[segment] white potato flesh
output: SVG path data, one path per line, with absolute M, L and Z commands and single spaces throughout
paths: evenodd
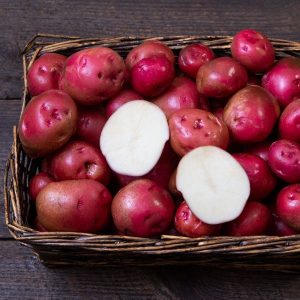
M 204 146 L 195 149 L 185 155 L 180 161 L 177 169 L 176 182 L 177 189 L 181 192 L 191 210 L 199 219 L 208 224 L 219 224 L 233 220 L 240 215 L 245 205 L 250 193 L 250 185 L 248 177 L 246 173 L 239 163 L 227 152 L 217 147 L 211 146 Z
M 107 121 L 102 131 L 100 138 L 100 148 L 110 167 L 114 171 L 120 174 L 135 176 L 141 176 L 149 172 L 156 164 L 160 157 L 166 142 L 169 138 L 169 132 L 168 123 L 164 113 L 159 107 L 145 100 L 135 100 L 122 105 Z

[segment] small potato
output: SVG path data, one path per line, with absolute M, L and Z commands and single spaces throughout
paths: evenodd
M 63 91 L 54 90 L 50 90 L 32 98 L 25 108 L 21 116 L 18 129 L 20 140 L 25 151 L 32 158 L 42 157 L 51 153 L 63 146 L 70 138 L 76 130 L 76 126 L 78 115 L 77 108 L 71 97 Z
M 220 57 L 210 61 L 202 66 L 198 71 L 196 80 L 198 92 L 202 95 L 208 97 L 217 98 L 221 98 L 230 96 L 245 86 L 248 80 L 247 72 L 243 66 L 238 62 L 232 58 L 228 57 Z
M 114 223 L 119 233 L 132 236 L 145 237 L 150 237 L 159 235 L 165 232 L 171 224 L 174 211 L 174 203 L 169 193 L 153 181 L 145 179 L 141 179 L 132 182 L 120 190 L 113 199 L 112 208 L 112 214 Z
M 288 236 L 297 234 L 297 231 L 290 227 L 285 223 L 282 220 L 277 214 L 276 212 L 272 212 L 273 218 L 272 234 L 280 236 Z
M 153 103 L 160 107 L 164 112 L 168 119 L 171 114 L 181 109 L 188 108 L 199 108 L 200 103 L 200 96 L 197 90 L 196 85 L 193 81 L 186 77 L 176 77 L 168 90 L 157 98 L 154 99 Z M 201 97 L 201 102 L 202 106 L 205 106 L 206 97 Z
M 214 53 L 209 47 L 199 43 L 195 44 L 189 45 L 183 48 L 180 52 L 178 58 L 178 64 L 181 71 L 193 78 L 196 78 L 197 74 L 198 71 L 201 66 L 210 61 L 215 57 Z
M 96 105 L 109 98 L 117 94 L 120 89 L 121 89 L 125 79 L 125 65 L 121 56 L 112 49 L 104 47 L 93 47 L 76 52 L 67 59 L 59 84 L 59 88 L 67 93 L 77 102 L 82 105 Z
M 72 141 L 67 144 L 57 152 L 53 155 L 49 161 L 50 168 L 49 173 L 57 180 L 82 179 L 92 179 L 100 182 L 106 185 L 109 181 L 110 177 L 110 171 L 107 163 L 105 159 L 100 150 L 85 142 L 77 140 L 79 141 Z
M 42 189 L 50 183 L 54 181 L 54 178 L 48 174 L 44 172 L 42 172 L 37 174 L 30 180 L 29 185 L 29 194 L 31 201 L 35 202 L 37 196 Z
M 110 218 L 110 211 L 112 198 L 110 193 L 107 188 L 100 183 L 96 181 L 88 179 L 82 179 L 78 180 L 70 180 L 50 183 L 39 193 L 36 201 L 37 217 L 40 225 L 48 231 L 78 232 L 93 233 L 101 231 L 109 224 Z
M 160 56 L 152 56 L 154 57 L 145 58 L 141 60 L 132 68 L 130 76 L 131 76 L 131 83 L 134 90 L 145 97 L 151 98 L 156 97 L 163 93 L 171 84 L 173 80 L 175 75 L 175 71 L 174 66 L 166 57 Z
M 65 62 L 67 58 L 66 56 L 55 53 L 46 53 L 41 56 L 33 63 L 29 69 L 27 74 L 28 90 L 31 96 L 35 96 L 40 94 L 48 90 L 54 89 L 58 89 L 59 84 L 58 84 Z
M 155 56 L 162 56 L 168 59 L 172 65 L 175 63 L 175 57 L 172 50 L 166 45 L 163 43 L 159 41 L 155 40 L 149 40 L 132 49 L 128 54 L 125 61 L 127 69 L 130 70 L 141 60 L 145 58 L 147 58 Z
M 275 103 L 277 102 L 270 93 L 261 87 L 252 85 L 249 85 L 241 90 L 231 97 L 224 110 L 224 120 L 231 134 L 231 136 L 237 143 L 254 143 L 262 141 L 269 136 L 273 129 L 278 117 L 278 113 Z
M 219 147 L 225 149 L 227 148 L 229 141 L 229 137 L 228 130 L 225 124 L 211 113 L 200 109 L 182 109 L 172 114 L 169 119 L 170 137 L 171 146 L 176 153 L 181 156 L 200 146 L 206 146 L 210 145 Z
M 79 107 L 79 113 L 77 125 L 77 129 L 75 134 L 77 138 L 83 140 L 97 148 L 99 148 L 99 141 L 102 130 L 107 120 L 102 107 L 98 106 L 92 106 L 90 107 Z
M 300 181 L 300 144 L 287 140 L 278 140 L 273 143 L 270 147 L 269 152 L 269 164 L 271 168 L 275 175 L 277 175 L 281 179 L 289 183 L 296 183 Z
M 106 110 L 105 108 L 107 118 L 108 118 L 119 108 L 124 104 L 130 101 L 135 100 L 140 100 L 144 98 L 139 94 L 134 91 L 129 89 L 124 89 L 126 90 L 121 90 L 118 94 L 109 100 L 106 106 Z
M 272 143 L 273 142 L 269 140 L 265 140 L 265 141 L 258 143 L 245 145 L 244 150 L 243 148 L 244 152 L 246 152 L 255 155 L 259 157 L 268 163 L 269 149 Z
M 219 234 L 221 230 L 222 226 L 221 224 L 213 225 L 207 224 L 202 221 L 195 216 L 190 209 L 185 201 L 183 201 L 178 208 L 175 215 L 175 227 L 178 232 L 185 236 L 195 238 L 203 236 L 210 236 Z

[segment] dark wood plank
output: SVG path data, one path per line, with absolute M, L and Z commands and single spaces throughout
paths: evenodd
M 133 267 L 95 269 L 81 268 L 48 269 L 39 263 L 30 250 L 12 241 L 0 241 L 0 278 L 1 299 L 19 299 L 21 294 L 23 299 L 135 299 L 215 299 L 230 299 L 234 300 L 245 299 L 299 299 L 300 275 L 279 273 L 262 271 L 258 272 L 238 270 L 220 270 L 195 267 L 165 267 L 141 268 Z
M 0 25 L 1 31 L 0 42 L 2 46 L 0 50 L 0 79 L 1 83 L 0 98 L 5 99 L 18 98 L 21 93 L 21 66 L 18 54 L 25 42 L 38 32 L 46 32 L 58 34 L 77 35 L 86 37 L 91 36 L 165 35 L 192 34 L 212 35 L 217 34 L 232 34 L 243 28 L 252 27 L 272 37 L 300 40 L 300 24 L 299 19 L 300 1 L 296 0 L 285 1 L 275 0 L 254 0 L 245 2 L 237 0 L 222 1 L 216 0 L 204 1 L 194 0 L 174 1 L 170 0 L 164 1 L 121 1 L 113 0 L 91 1 L 73 1 L 71 5 L 69 1 L 38 0 L 22 1 L 0 0 Z

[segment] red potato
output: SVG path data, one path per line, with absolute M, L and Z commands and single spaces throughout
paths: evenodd
M 269 164 L 274 174 L 283 180 L 289 183 L 296 183 L 300 181 L 300 145 L 294 142 L 287 140 L 280 140 L 273 142 L 269 149 Z
M 246 145 L 245 146 L 243 150 L 248 153 L 255 155 L 259 157 L 268 163 L 269 149 L 272 143 L 270 140 L 267 140 L 259 143 L 258 143 Z
M 130 71 L 139 61 L 143 59 L 148 58 L 155 56 L 160 56 L 164 57 L 168 59 L 173 66 L 175 62 L 175 57 L 173 52 L 168 46 L 161 42 L 156 40 L 149 40 L 132 49 L 128 54 L 125 61 L 127 69 Z
M 45 228 L 48 231 L 80 232 L 91 233 L 95 233 L 101 231 L 109 224 L 111 215 L 110 213 L 112 198 L 110 193 L 106 187 L 100 183 L 96 181 L 88 179 L 81 179 L 77 180 L 70 180 L 50 183 L 39 193 L 36 201 L 37 217 L 41 226 Z
M 217 98 L 221 98 L 230 96 L 242 88 L 247 84 L 248 78 L 247 72 L 243 66 L 238 62 L 232 58 L 228 57 L 219 57 L 203 65 L 198 71 L 196 80 L 198 92 L 202 95 L 208 97 Z
M 233 38 L 231 46 L 231 52 L 233 57 L 243 65 L 250 71 L 254 73 L 263 72 L 271 67 L 275 59 L 275 52 L 272 43 L 262 34 L 252 29 L 244 29 L 236 34 Z
M 132 182 L 120 190 L 114 198 L 112 204 L 112 214 L 114 223 L 118 231 L 122 234 L 141 237 L 150 237 L 159 235 L 165 232 L 171 224 L 174 211 L 174 203 L 169 193 L 153 181 L 145 179 L 141 179 Z
M 229 137 L 228 130 L 224 122 L 219 119 L 209 112 L 198 109 L 182 109 L 172 114 L 169 119 L 170 137 L 171 146 L 176 153 L 181 156 L 198 147 L 210 145 L 219 147 L 225 149 L 227 148 L 229 141 Z
M 279 122 L 279 130 L 280 136 L 282 139 L 286 139 L 290 140 L 294 142 L 300 143 L 300 97 L 299 99 L 294 101 L 287 105 L 283 112 L 282 113 Z
M 210 61 L 215 57 L 214 53 L 209 47 L 199 43 L 195 44 L 189 45 L 183 48 L 180 52 L 178 58 L 178 64 L 181 71 L 193 78 L 196 78 L 197 74 L 198 71 L 201 66 Z
M 181 109 L 188 108 L 199 108 L 199 101 L 200 97 L 196 87 L 196 85 L 193 81 L 186 77 L 176 77 L 168 90 L 153 101 L 153 103 L 160 107 L 164 112 L 168 118 L 173 113 Z M 202 97 L 202 105 L 205 106 L 205 102 L 206 98 Z
M 274 103 L 276 101 L 269 92 L 259 86 L 249 85 L 236 93 L 235 95 L 231 97 L 224 110 L 224 120 L 227 125 L 233 139 L 239 143 L 253 143 L 262 141 L 268 137 L 272 131 L 277 119 L 278 115 L 277 109 Z
M 273 213 L 273 223 L 272 232 L 274 235 L 283 236 L 288 236 L 297 234 L 296 230 L 293 229 L 283 222 L 279 216 L 274 212 Z
M 108 118 L 120 107 L 124 104 L 130 101 L 135 100 L 143 99 L 143 97 L 139 94 L 132 90 L 128 89 L 124 90 L 121 90 L 118 94 L 108 101 L 108 102 L 105 109 L 107 118 Z
M 37 196 L 42 189 L 50 183 L 54 181 L 54 178 L 48 174 L 44 172 L 42 172 L 37 174 L 30 180 L 29 185 L 29 194 L 30 198 L 34 203 L 35 201 Z
M 185 236 L 195 238 L 203 236 L 210 236 L 219 234 L 221 230 L 222 226 L 221 224 L 213 225 L 207 224 L 202 221 L 195 216 L 190 209 L 185 201 L 183 201 L 178 208 L 175 215 L 175 227 L 178 232 Z
M 59 84 L 60 89 L 66 92 L 77 102 L 82 105 L 96 105 L 109 98 L 117 94 L 122 87 L 125 79 L 125 65 L 123 60 L 119 54 L 111 49 L 104 47 L 93 47 L 76 52 L 67 59 Z
M 135 91 L 144 96 L 151 98 L 156 97 L 163 93 L 171 84 L 173 80 L 175 75 L 175 71 L 174 66 L 166 57 L 160 56 L 152 56 L 154 57 L 145 58 L 141 60 L 135 64 L 131 71 L 131 84 Z
M 42 226 L 37 218 L 35 218 L 33 225 L 36 230 L 40 232 L 47 232 L 47 229 Z
M 57 180 L 82 179 L 92 179 L 100 182 L 106 185 L 109 181 L 110 177 L 110 171 L 107 163 L 105 159 L 100 150 L 85 142 L 77 140 L 79 141 L 72 141 L 67 144 L 52 156 L 49 160 L 49 164 L 50 168 L 49 173 Z
M 107 119 L 103 111 L 102 107 L 98 106 L 93 106 L 89 107 L 79 107 L 79 113 L 77 125 L 77 129 L 75 134 L 77 138 L 83 140 L 97 148 L 99 148 L 99 141 L 102 130 L 105 124 Z
M 268 165 L 264 160 L 259 157 L 252 154 L 244 153 L 236 153 L 231 155 L 239 162 L 246 172 L 248 176 L 250 183 L 250 192 L 249 201 L 259 201 L 263 200 L 275 189 L 277 182 L 276 178 L 271 171 Z
M 285 107 L 290 103 L 295 100 L 300 99 L 300 58 L 292 57 L 288 57 L 282 59 L 272 68 L 263 77 L 262 82 L 262 86 L 268 90 L 278 101 L 281 107 Z
M 181 197 L 182 199 L 182 195 L 181 192 L 177 189 L 176 184 L 176 179 L 177 169 L 175 169 L 171 175 L 169 180 L 168 189 L 173 196 L 176 197 Z
M 45 53 L 36 60 L 33 63 L 29 69 L 27 75 L 28 90 L 31 96 L 35 96 L 40 94 L 48 90 L 54 89 L 58 89 L 59 84 L 58 84 L 63 68 L 65 62 L 67 58 L 66 56 L 55 53 Z
M 279 193 L 276 200 L 276 213 L 284 223 L 290 227 L 300 233 L 300 184 L 294 184 L 284 187 Z
M 63 91 L 54 90 L 50 90 L 32 98 L 25 108 L 21 116 L 18 129 L 20 140 L 25 151 L 32 158 L 42 157 L 51 153 L 63 146 L 75 132 L 78 115 L 77 108 L 71 97 Z
M 243 211 L 239 217 L 231 222 L 226 224 L 225 231 L 227 235 L 236 236 L 243 236 L 262 235 L 267 234 L 271 228 L 272 224 L 272 216 L 271 212 L 267 206 L 261 203 L 257 202 L 253 202 L 249 201 L 246 205 Z

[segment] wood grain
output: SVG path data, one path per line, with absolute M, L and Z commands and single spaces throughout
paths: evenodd
M 38 32 L 46 32 L 58 34 L 75 35 L 86 37 L 98 36 L 157 35 L 199 34 L 197 35 L 233 34 L 243 28 L 251 27 L 261 31 L 272 37 L 289 39 L 300 40 L 300 24 L 299 19 L 300 1 L 296 0 L 285 1 L 273 0 L 262 1 L 258 0 L 246 1 L 233 0 L 225 1 L 216 0 L 206 1 L 189 0 L 177 1 L 168 0 L 164 1 L 119 1 L 113 0 L 91 1 L 72 1 L 72 5 L 67 1 L 40 0 L 36 1 L 22 1 L 0 0 L 0 26 L 2 33 L 0 37 L 0 42 L 3 47 L 0 54 L 0 80 L 2 84 L 0 92 L 0 98 L 5 99 L 18 98 L 21 93 L 21 66 L 18 54 L 28 40 Z
M 230 299 L 234 300 L 245 299 L 299 299 L 300 276 L 293 274 L 283 274 L 261 270 L 260 272 L 233 270 L 222 270 L 194 267 L 179 267 L 117 268 L 92 269 L 84 268 L 49 269 L 40 264 L 32 254 L 30 250 L 12 241 L 2 241 L 0 249 L 0 262 L 1 278 L 0 283 L 1 299 L 19 299 L 21 294 L 23 299 L 100 299 L 147 299 L 206 299 Z

